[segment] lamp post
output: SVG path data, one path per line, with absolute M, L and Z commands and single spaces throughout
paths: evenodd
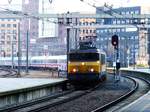
M 18 54 L 17 52 L 18 60 L 18 74 L 17 72 L 18 77 L 21 75 L 20 72 L 21 58 L 21 49 L 20 36 L 20 22 L 18 22 Z
M 69 47 L 70 45 L 69 46 L 70 34 L 70 28 L 67 28 L 67 35 L 66 39 L 67 43 L 66 42 L 67 53 L 66 51 L 67 59 L 67 74 L 68 72 L 68 59 L 69 59 L 68 55 L 69 51 Z M 69 26 L 70 26 L 71 20 L 71 18 L 66 18 L 66 25 Z M 66 13 L 69 14 L 69 12 Z
M 46 51 L 48 50 L 48 46 L 46 45 L 44 45 L 43 47 L 44 49 L 44 51 L 45 59 L 47 55 Z M 46 59 L 45 60 L 45 71 L 46 69 Z
M 11 40 L 11 44 L 12 50 L 11 48 L 12 52 L 11 54 L 12 54 L 11 58 L 12 56 L 12 70 L 14 67 L 14 45 L 13 40 Z
M 26 71 L 27 75 L 29 72 L 28 67 L 29 65 L 28 60 L 29 48 L 29 31 L 27 29 L 27 34 L 26 47 Z
M 136 44 L 135 39 L 135 35 L 134 37 L 134 41 L 133 45 L 134 49 L 133 47 L 134 58 L 133 56 L 134 61 L 133 59 L 134 68 L 135 70 L 135 52 L 136 54 L 135 47 L 135 42 Z

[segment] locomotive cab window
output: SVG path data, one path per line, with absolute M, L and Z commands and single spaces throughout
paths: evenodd
M 99 60 L 99 54 L 97 53 L 73 53 L 69 54 L 69 60 L 72 61 L 95 61 Z

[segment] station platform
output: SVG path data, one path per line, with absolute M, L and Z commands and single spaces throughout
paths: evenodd
M 10 94 L 16 92 L 22 92 L 22 91 L 34 88 L 34 89 L 37 88 L 50 85 L 54 85 L 62 82 L 66 80 L 65 78 L 61 78 L 57 79 L 56 78 L 46 79 L 32 78 L 34 79 L 28 78 L 0 78 L 0 96 Z
M 30 78 L 25 77 L 21 78 L 0 78 L 0 108 L 6 107 L 10 105 L 13 105 L 21 103 L 32 100 L 38 98 L 44 97 L 45 96 L 54 94 L 59 92 L 62 91 L 62 87 L 66 82 L 66 78 Z
M 118 112 L 150 112 L 150 91 L 138 99 L 126 106 L 118 110 Z M 122 70 L 127 70 L 131 71 L 130 74 L 132 71 L 135 72 L 136 76 L 141 76 L 145 77 L 145 79 L 149 80 L 150 78 L 150 69 L 137 69 L 129 68 L 131 69 L 127 68 L 129 69 L 124 69 Z
M 138 99 L 126 106 L 116 111 L 119 112 L 150 112 L 150 91 Z M 129 74 L 134 76 L 141 77 L 150 81 L 150 69 L 141 69 L 135 68 L 137 69 L 131 68 L 124 68 L 120 69 L 123 70 L 120 72 L 124 73 L 122 72 L 126 73 L 130 73 Z M 111 71 L 109 72 L 112 72 L 112 68 L 111 68 L 107 70 Z
M 119 110 L 119 112 L 150 112 L 150 90 L 148 93 L 136 100 L 130 104 Z
M 43 78 L 41 79 L 45 78 L 43 79 L 47 78 L 45 79 L 56 78 L 60 78 L 59 73 L 55 71 L 39 71 L 31 70 L 27 73 L 24 71 L 21 72 L 21 77 L 24 78 L 22 77 L 27 78 L 41 78 L 39 79 Z

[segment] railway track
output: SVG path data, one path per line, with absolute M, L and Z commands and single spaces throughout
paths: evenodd
M 0 78 L 13 77 L 17 77 L 17 71 L 9 69 L 4 68 L 0 68 L 1 73 L 2 72 L 0 76 Z
M 9 106 L 11 107 L 2 108 L 1 107 L 0 112 L 21 112 L 19 111 L 24 112 L 38 112 L 44 109 L 46 109 L 52 106 L 61 104 L 67 102 L 67 101 L 75 99 L 80 97 L 92 91 L 98 87 L 98 85 L 94 87 L 94 88 L 82 91 L 83 90 L 77 90 L 73 89 L 66 91 L 64 91 L 60 93 L 54 95 L 46 96 L 41 98 L 26 102 L 21 104 L 15 105 Z
M 138 84 L 139 85 L 136 91 L 130 96 L 126 99 L 121 102 L 120 101 L 117 105 L 117 101 L 115 106 L 111 106 L 111 108 L 107 109 L 106 112 L 120 112 L 122 107 L 123 107 L 129 104 L 135 100 L 142 96 L 148 92 L 150 88 L 150 81 L 146 80 L 143 78 L 136 77 L 132 77 Z
M 120 95 L 122 98 L 123 96 L 126 97 L 128 96 L 125 94 L 129 93 L 129 89 L 125 87 L 123 86 L 125 85 L 118 86 L 118 84 L 113 82 L 114 85 L 110 85 L 110 83 L 106 83 L 106 87 L 105 88 L 103 84 L 98 85 L 95 87 L 91 89 L 85 90 L 78 90 L 74 91 L 74 90 L 63 92 L 65 93 L 60 93 L 56 95 L 43 98 L 37 100 L 29 101 L 31 102 L 26 102 L 23 104 L 16 105 L 1 109 L 0 111 L 3 112 L 21 112 L 36 112 L 43 111 L 41 112 L 54 111 L 67 111 L 65 110 L 66 108 L 68 112 L 71 111 L 80 111 L 78 110 L 85 111 L 92 111 L 94 112 L 101 108 L 101 110 L 105 108 L 106 108 L 106 105 L 111 105 L 110 102 L 113 102 L 119 97 L 121 101 Z M 126 80 L 130 80 L 133 84 L 134 82 L 134 87 L 130 91 L 130 95 L 132 90 L 135 91 L 137 87 L 137 83 L 134 81 L 130 79 L 123 79 Z M 117 90 L 116 88 L 118 88 L 119 93 L 116 93 L 116 97 L 115 95 L 111 95 Z M 92 106 L 94 103 L 99 104 L 94 107 L 95 106 Z M 110 94 L 112 98 L 107 98 Z M 69 109 L 68 108 L 68 107 L 72 108 L 71 110 Z M 113 91 L 109 89 L 114 89 Z M 99 107 L 100 105 L 104 105 L 100 107 Z M 120 88 L 122 89 L 120 92 Z M 105 93 L 108 92 L 107 94 Z M 98 97 L 100 96 L 101 98 Z M 92 100 L 93 102 L 90 101 Z M 89 104 L 88 106 L 86 105 Z M 89 108 L 92 107 L 94 108 Z M 75 108 L 77 109 L 72 109 Z M 105 98 L 105 102 L 104 100 Z M 111 101 L 109 100 L 111 99 Z M 103 100 L 103 104 L 102 102 Z M 105 104 L 105 107 L 104 106 Z M 78 107 L 79 106 L 81 107 Z

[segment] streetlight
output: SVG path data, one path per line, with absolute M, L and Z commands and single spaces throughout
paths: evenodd
M 11 54 L 12 58 L 12 70 L 14 67 L 14 43 L 12 38 L 11 43 L 12 50 L 11 48 L 12 52 Z
M 29 48 L 29 31 L 27 29 L 27 34 L 26 47 L 26 73 L 28 74 L 29 73 L 28 66 L 29 65 L 28 60 Z
M 18 60 L 18 78 L 21 74 L 20 73 L 21 59 L 21 49 L 20 36 L 20 22 L 18 22 L 18 54 L 17 52 Z
M 43 47 L 44 49 L 45 61 L 45 71 L 46 69 L 46 56 L 47 56 L 46 52 L 48 49 L 48 45 L 44 45 Z

